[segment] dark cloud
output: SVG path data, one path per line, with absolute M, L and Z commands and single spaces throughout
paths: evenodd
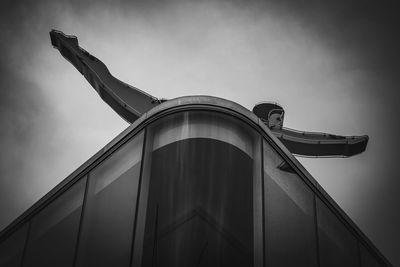
M 4 227 L 10 220 L 27 208 L 32 204 L 30 197 L 21 193 L 29 189 L 32 177 L 38 175 L 36 164 L 46 164 L 46 158 L 42 158 L 43 162 L 37 161 L 41 156 L 38 152 L 46 148 L 49 154 L 54 153 L 49 146 L 47 142 L 49 139 L 51 130 L 50 125 L 55 122 L 51 115 L 51 111 L 48 106 L 36 85 L 24 79 L 23 73 L 5 68 L 4 65 L 0 66 L 1 71 L 0 88 L 0 144 L 2 151 L 0 158 L 0 173 L 1 181 L 0 208 L 2 211 L 0 218 L 0 225 Z M 12 203 L 9 199 L 13 199 Z

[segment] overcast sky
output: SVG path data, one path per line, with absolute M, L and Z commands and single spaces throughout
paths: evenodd
M 40 1 L 2 1 L 0 8 L 0 146 L 0 230 L 7 225 L 128 126 L 111 108 L 107 106 L 79 73 L 50 44 L 49 31 L 53 28 L 78 36 L 80 45 L 105 63 L 116 77 L 157 97 L 170 98 L 186 95 L 212 95 L 232 100 L 251 110 L 255 103 L 266 100 L 276 101 L 286 109 L 285 126 L 299 130 L 318 131 L 347 135 L 369 134 L 370 140 L 365 153 L 348 159 L 299 159 L 322 186 L 394 265 L 400 267 L 400 178 L 397 170 L 400 129 L 398 84 L 400 79 L 400 8 L 389 1 L 202 1 L 151 1 L 126 3 L 122 1 Z

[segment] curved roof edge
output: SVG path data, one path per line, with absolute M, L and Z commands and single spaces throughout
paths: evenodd
M 155 120 L 172 113 L 187 110 L 213 110 L 229 114 L 238 118 L 246 122 L 259 132 L 268 142 L 289 164 L 324 203 L 331 207 L 334 212 L 350 231 L 361 239 L 365 245 L 374 251 L 384 262 L 388 266 L 392 266 L 386 258 L 373 244 L 330 196 L 326 192 L 312 176 L 279 140 L 263 122 L 254 113 L 242 106 L 232 101 L 217 97 L 200 95 L 198 96 L 186 96 L 180 97 L 166 101 L 148 111 L 123 131 L 116 137 L 85 162 L 44 196 L 4 229 L 0 233 L 0 242 L 21 225 L 26 222 L 60 194 L 66 190 L 74 183 L 92 169 L 96 163 L 102 160 L 133 136 L 143 129 L 149 124 Z

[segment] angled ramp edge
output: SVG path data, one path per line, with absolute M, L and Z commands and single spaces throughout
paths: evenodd
M 54 48 L 58 49 L 62 56 L 66 59 L 81 73 L 97 92 L 103 100 L 127 122 L 132 123 L 143 114 L 160 103 L 160 100 L 142 91 L 119 80 L 112 75 L 104 63 L 79 46 L 77 36 L 67 35 L 60 31 L 52 30 L 50 33 L 51 42 Z

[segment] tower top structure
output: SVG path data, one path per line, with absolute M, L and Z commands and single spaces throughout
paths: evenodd
M 62 31 L 52 30 L 50 34 L 52 45 L 60 51 L 61 55 L 71 63 L 88 81 L 106 103 L 125 120 L 131 124 L 145 113 L 166 100 L 155 97 L 137 88 L 119 80 L 112 75 L 104 63 L 79 46 L 77 37 L 72 35 L 65 35 Z M 344 136 L 318 132 L 314 132 L 300 131 L 283 127 L 284 116 L 285 114 L 283 107 L 276 103 L 270 102 L 265 102 L 255 105 L 252 112 L 260 118 L 260 119 L 289 150 L 292 153 L 298 156 L 311 157 L 349 157 L 364 152 L 369 139 L 367 135 L 359 136 Z

